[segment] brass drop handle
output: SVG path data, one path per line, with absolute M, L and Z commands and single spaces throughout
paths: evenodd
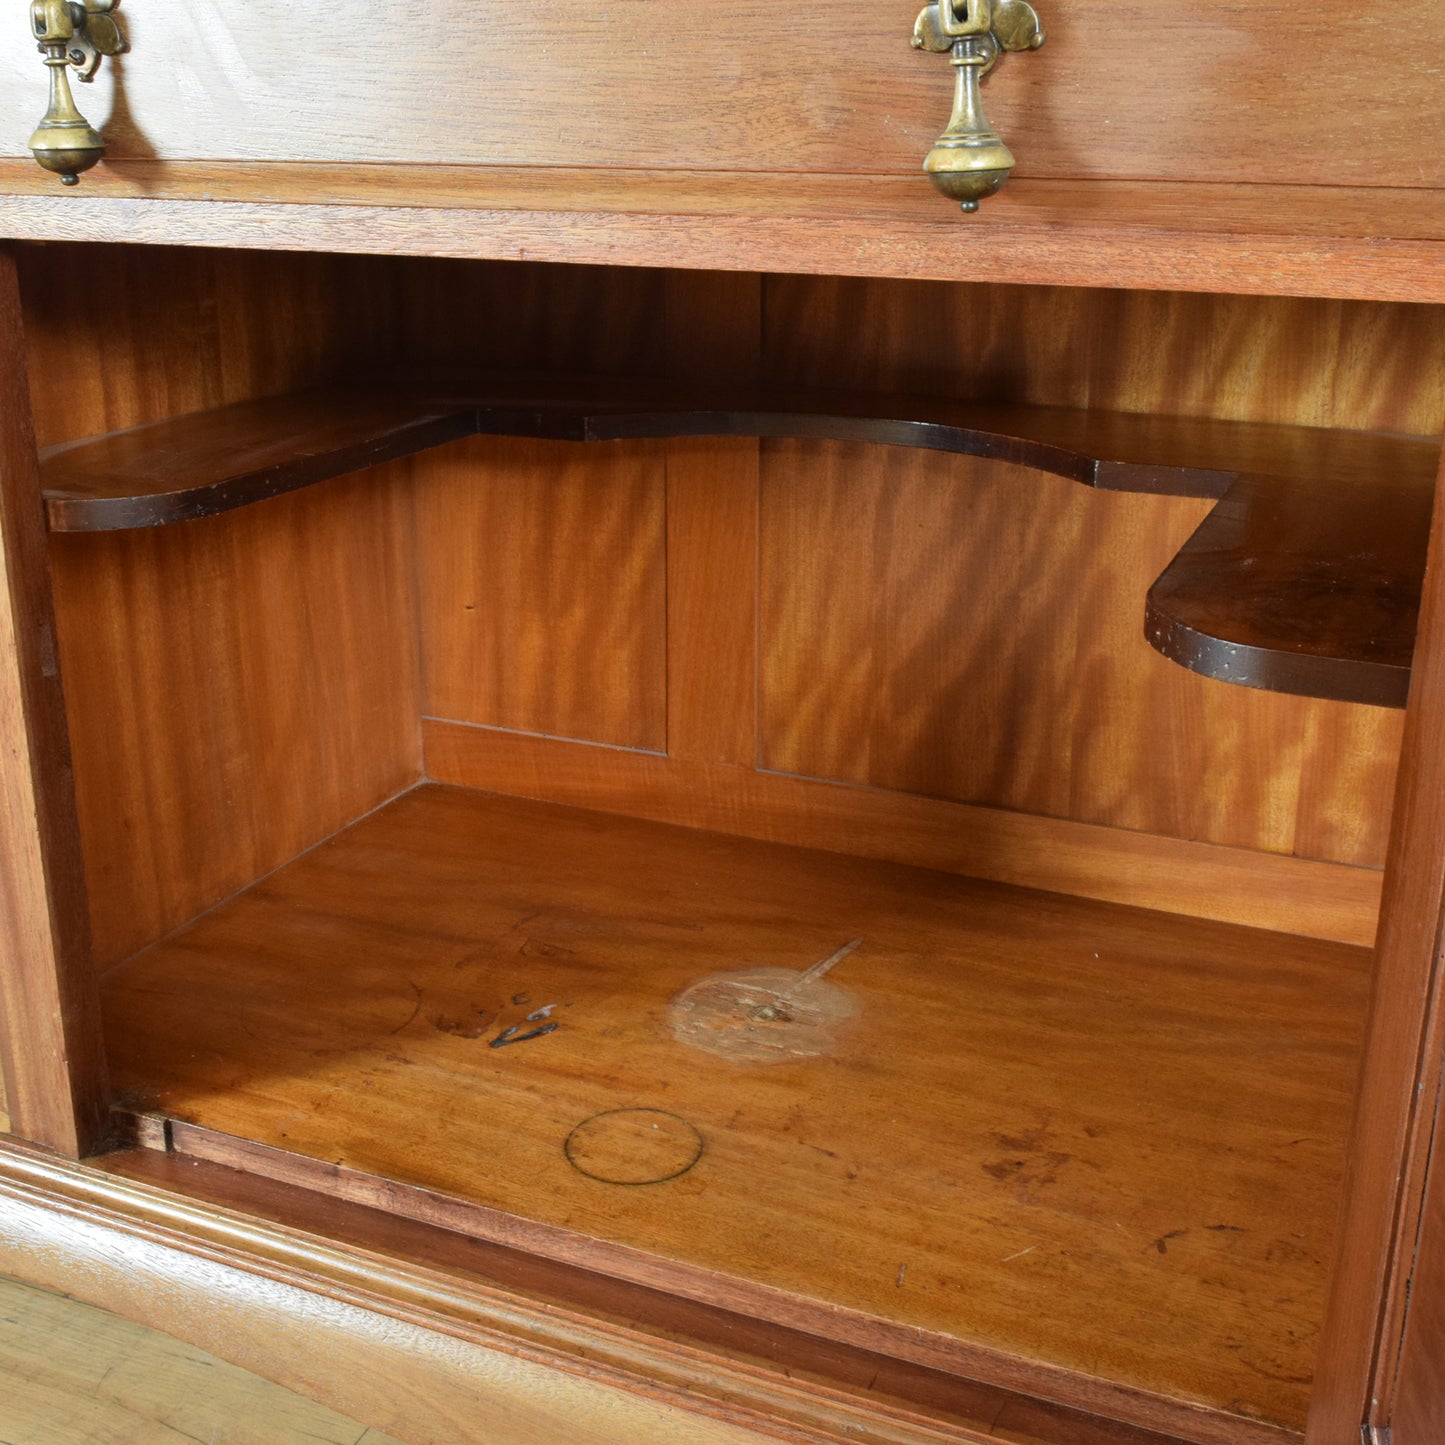
M 949 52 L 956 71 L 955 99 L 951 121 L 924 162 L 924 169 L 940 192 L 958 201 L 965 212 L 977 211 L 981 200 L 995 193 L 1008 180 L 1016 161 L 1012 153 L 989 125 L 983 111 L 980 82 L 996 63 L 1002 51 L 1036 50 L 1046 39 L 1038 15 L 1026 0 L 933 0 L 917 17 L 912 44 L 915 48 L 938 53 Z
M 39 165 L 59 175 L 64 185 L 76 186 L 79 174 L 97 164 L 104 152 L 104 141 L 77 110 L 67 74 L 73 66 L 82 81 L 91 82 L 103 56 L 117 56 L 127 48 L 122 32 L 111 14 L 119 0 L 34 0 L 30 7 L 32 30 L 50 75 L 49 108 L 28 143 Z

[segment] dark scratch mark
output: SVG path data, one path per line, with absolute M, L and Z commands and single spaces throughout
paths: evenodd
M 558 1022 L 552 1021 L 526 1033 L 519 1033 L 520 1025 L 514 1025 L 490 1041 L 489 1047 L 494 1049 L 513 1044 L 518 1044 L 542 1037 L 556 1031 L 559 1027 Z
M 422 1005 L 423 992 L 420 986 L 413 981 L 408 980 L 408 984 L 413 991 L 415 998 L 414 1008 L 411 1013 L 403 1023 L 391 1031 L 392 1036 L 398 1034 L 408 1027 L 416 1018 L 420 1012 Z
M 1165 1234 L 1153 1242 L 1153 1247 L 1162 1255 L 1166 1255 L 1168 1251 L 1168 1241 L 1183 1237 L 1190 1232 L 1186 1228 Z
M 1210 1232 L 1244 1233 L 1248 1232 L 1244 1227 L 1220 1224 L 1205 1227 Z

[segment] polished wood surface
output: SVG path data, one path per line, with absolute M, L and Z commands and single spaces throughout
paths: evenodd
M 580 20 L 551 21 L 524 9 L 477 7 L 461 11 L 387 0 L 369 5 L 366 24 L 335 35 L 326 74 L 295 41 L 292 13 L 282 0 L 214 0 L 204 12 L 169 13 L 161 26 L 130 16 L 132 50 L 86 89 L 87 111 L 104 126 L 112 156 L 156 161 L 178 171 L 199 160 L 284 161 L 721 169 L 912 176 L 947 117 L 951 78 L 944 61 L 909 48 L 913 15 L 866 0 L 836 0 L 827 26 L 838 45 L 821 47 L 813 13 L 758 0 L 667 27 L 633 5 L 602 2 Z M 1366 192 L 1445 185 L 1429 57 L 1445 40 L 1439 11 L 1429 0 L 1400 0 L 1390 14 L 1363 12 L 1352 25 L 1325 25 L 1309 0 L 1281 0 L 1267 10 L 1237 2 L 1206 15 L 1181 0 L 1130 0 L 1102 9 L 1082 0 L 1054 0 L 1045 17 L 1049 43 L 1034 56 L 1007 59 L 985 85 L 991 119 L 1018 152 L 1023 176 L 1132 178 L 1359 188 Z M 31 47 L 17 42 L 0 59 L 0 129 L 5 154 L 19 156 L 43 106 L 44 76 Z M 469 81 L 447 97 L 444 126 L 436 119 L 436 55 L 424 42 L 445 35 L 447 63 Z
M 18 239 L 529 261 L 971 281 L 998 274 L 998 256 L 1008 253 L 1007 281 L 1020 284 L 1339 298 L 1391 302 L 1445 302 L 1445 200 L 1434 190 L 1361 191 L 1335 187 L 1015 180 L 989 207 L 985 220 L 965 225 L 910 167 L 905 178 L 522 168 L 452 168 L 432 183 L 414 167 L 256 165 L 117 165 L 117 183 L 106 186 L 107 166 L 89 173 L 83 194 L 62 196 L 30 160 L 0 161 L 0 234 Z
M 310 1440 L 329 1445 L 403 1445 L 396 1440 L 166 1335 L 69 1298 L 0 1279 L 0 1439 L 59 1445 L 143 1445 L 178 1437 L 240 1445 L 301 1445 Z
M 766 449 L 762 503 L 759 764 L 769 770 L 1206 842 L 1375 866 L 1383 860 L 1399 718 L 1345 706 L 1273 696 L 1194 677 L 1151 650 L 1142 633 L 1141 600 L 1205 515 L 1197 502 L 1093 493 L 994 463 L 826 444 L 772 444 Z M 1019 506 L 1019 485 L 1027 481 L 1029 506 Z
M 40 460 L 49 524 L 53 531 L 105 531 L 171 524 L 217 514 L 452 441 L 475 431 L 474 408 L 451 406 L 424 396 L 407 397 L 404 386 L 355 383 L 342 388 L 321 388 L 184 415 L 150 425 L 46 448 Z
M 1376 1418 L 1387 1425 L 1393 1445 L 1429 1445 L 1438 1438 L 1445 1421 L 1445 1179 L 1439 1147 L 1439 1106 L 1436 1100 L 1433 1123 L 1438 1127 L 1432 1142 L 1430 1168 L 1417 1236 L 1401 1241 L 1410 1282 L 1399 1348 L 1388 1352 L 1396 1369 L 1387 1384 L 1388 1395 L 1377 1405 Z
M 379 469 L 224 517 L 171 528 L 53 539 L 58 632 L 75 748 L 75 782 L 87 864 L 96 962 L 103 969 L 291 858 L 415 781 L 420 771 L 415 593 L 407 535 L 406 476 Z
M 924 797 L 897 791 L 721 766 L 427 718 L 423 724 L 426 776 L 439 782 L 847 854 L 1185 915 L 1369 946 L 1375 939 L 1381 887 L 1379 871 L 1242 847 L 1228 848 L 1179 838 Z
M 99 1142 L 107 1125 L 107 1085 L 99 1013 L 90 962 L 91 938 L 57 646 L 57 631 L 25 361 L 24 325 L 13 248 L 0 247 L 0 561 L 0 1016 L 8 1024 L 0 1033 L 0 1065 L 9 1124 L 27 1137 L 68 1155 L 85 1154 Z
M 254 507 L 242 516 L 149 532 L 51 540 L 59 648 L 64 671 L 97 963 L 106 967 L 280 864 L 415 780 L 418 772 L 416 644 L 405 475 L 380 471 Z M 100 254 L 63 246 L 23 247 L 19 256 L 36 427 L 43 447 L 312 386 L 348 365 L 365 367 L 386 361 L 395 335 L 394 288 L 380 263 L 339 258 L 120 248 Z
M 72 1292 L 136 1321 L 221 1352 L 231 1362 L 420 1445 L 550 1445 L 563 1438 L 581 1445 L 759 1445 L 747 1407 L 725 1397 L 710 1410 L 685 1409 L 683 1387 L 653 1384 L 639 1373 L 585 1357 L 589 1331 L 571 1352 L 551 1339 L 528 1337 L 529 1319 L 547 1312 L 516 1307 L 503 1292 L 459 1285 L 446 1273 L 394 1263 L 372 1248 L 337 1248 L 325 1235 L 335 1216 L 300 1230 L 271 1227 L 254 1198 L 196 1204 L 185 1199 L 198 1180 L 194 1167 L 175 1180 L 152 1177 L 144 1187 L 89 1169 L 66 1175 L 52 1161 L 6 1150 L 6 1177 L 0 1187 L 6 1223 L 0 1251 L 7 1273 L 37 1287 Z M 937 1445 L 940 1430 L 876 1435 L 879 1445 Z
M 1246 477 L 1236 483 L 1148 592 L 1145 627 L 1150 641 L 1162 654 L 1205 676 L 1267 690 L 1381 706 L 1404 707 L 1408 697 L 1437 465 L 1432 449 L 1415 464 L 1385 468 L 1367 485 Z
M 1436 439 L 1018 404 L 842 393 L 774 393 L 751 388 L 572 378 L 469 378 L 464 374 L 422 385 L 402 377 L 371 378 L 184 415 L 145 426 L 48 447 L 41 458 L 50 526 L 57 531 L 106 531 L 174 523 L 212 515 L 475 434 L 589 442 L 684 437 L 827 439 L 909 447 L 1008 461 L 1105 490 L 1218 498 L 1244 473 L 1332 484 L 1368 485 L 1380 477 L 1434 472 L 1439 450 Z
M 209 1130 L 269 1146 L 233 1156 L 254 1170 L 289 1166 L 313 1184 L 513 1242 L 927 1363 L 991 1369 L 998 1353 L 1052 1363 L 1063 1390 L 1074 1371 L 1100 1377 L 1061 1399 L 1109 1401 L 1109 1413 L 1215 1441 L 1251 1439 L 1248 1419 L 1301 1424 L 1369 968 L 1363 951 L 640 823 L 429 787 L 410 795 L 109 976 L 107 1009 L 120 1089 L 132 1108 L 174 1116 L 177 1149 Z M 666 1000 L 707 973 L 761 963 L 801 969 L 860 933 L 866 944 L 834 977 L 862 1010 L 825 1057 L 759 1069 L 685 1048 L 666 1037 Z M 664 1108 L 705 1136 L 704 1160 L 666 1188 L 618 1190 L 569 1166 L 561 1143 L 578 1123 L 614 1107 Z M 509 1048 L 487 1045 L 543 1004 L 556 1004 L 557 1031 Z M 1239 1417 L 1215 1428 L 1167 1399 L 1203 1403 Z M 1222 1090 L 1240 1103 L 1226 1120 L 1213 1107 Z
M 787 1331 L 525 1254 L 193 1159 L 138 1149 L 118 1151 L 82 1170 L 0 1139 L 0 1192 L 14 1225 L 0 1241 L 5 1268 L 33 1282 L 118 1308 L 192 1342 L 201 1333 L 247 1365 L 357 1415 L 377 1414 L 412 1439 L 513 1444 L 550 1445 L 555 1436 L 525 1432 L 560 1428 L 542 1406 L 539 1364 L 562 1377 L 556 1385 L 601 1414 L 600 1428 L 633 1430 L 627 1439 L 707 1441 L 710 1422 L 724 1428 L 723 1439 L 859 1440 L 866 1445 L 1045 1445 L 1177 1445 L 1160 1435 Z M 318 1343 L 283 1324 L 278 1336 L 268 1316 L 301 1302 L 306 1319 L 325 1306 L 307 1295 L 339 1295 L 362 1308 L 328 1317 L 336 1327 Z M 209 1308 L 201 1314 L 186 1303 L 198 1269 L 204 1272 Z M 593 1445 L 586 1415 L 568 1423 L 568 1437 Z M 145 1242 L 148 1268 L 132 1272 L 138 1238 Z M 436 1332 L 450 1338 L 451 1350 L 438 1354 Z
M 554 443 L 481 439 L 429 456 L 415 503 L 423 680 L 421 712 L 432 715 L 466 714 L 495 726 L 657 751 L 667 746 L 665 522 L 665 460 L 657 444 L 624 444 L 601 453 Z
M 1311 1438 L 1328 1443 L 1354 1437 L 1362 1420 L 1384 1426 L 1376 1401 L 1386 1405 L 1393 1395 L 1424 1186 L 1445 1059 L 1445 1002 L 1439 970 L 1442 920 L 1445 916 L 1445 558 L 1445 506 L 1435 506 L 1417 660 L 1407 717 L 1376 958 L 1376 971 L 1346 1184 L 1345 1203 L 1310 1421 Z

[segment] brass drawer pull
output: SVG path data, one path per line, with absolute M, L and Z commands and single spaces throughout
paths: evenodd
M 103 56 L 117 56 L 127 48 L 123 34 L 111 13 L 118 0 L 35 0 L 31 7 L 31 26 L 50 73 L 49 108 L 28 143 L 39 165 L 59 175 L 64 185 L 76 186 L 79 174 L 95 165 L 104 153 L 104 141 L 77 110 L 67 74 L 73 65 L 82 81 L 91 82 Z
M 934 0 L 917 17 L 912 46 L 936 53 L 949 52 L 957 74 L 952 120 L 926 159 L 923 167 L 941 193 L 958 201 L 965 212 L 977 211 L 981 200 L 1001 189 L 1016 163 L 1013 154 L 989 125 L 982 109 L 980 81 L 995 65 L 1002 51 L 1036 50 L 1046 39 L 1038 16 L 1027 0 Z

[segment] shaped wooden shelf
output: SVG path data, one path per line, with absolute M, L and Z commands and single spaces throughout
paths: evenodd
M 1408 684 L 1439 445 L 1435 440 L 1322 429 L 1007 404 L 847 394 L 689 392 L 660 382 L 476 377 L 460 382 L 370 381 L 255 401 L 50 448 L 41 457 L 50 528 L 74 533 L 156 526 L 208 516 L 471 435 L 504 435 L 584 442 L 713 435 L 828 439 L 922 448 L 1009 461 L 1103 489 L 1223 499 L 1149 595 L 1146 633 L 1158 651 L 1199 673 L 1248 686 L 1377 705 L 1404 706 Z
M 1370 978 L 1370 950 L 455 788 L 423 784 L 110 972 L 104 981 L 107 1048 L 141 1141 L 853 1346 L 1204 1441 L 1266 1445 L 1303 1426 L 1328 1271 Z M 722 1016 L 695 1002 L 708 977 L 749 969 L 783 970 L 789 1009 Z M 819 982 L 797 977 L 853 938 L 863 940 Z M 738 984 L 705 997 L 736 1003 Z

